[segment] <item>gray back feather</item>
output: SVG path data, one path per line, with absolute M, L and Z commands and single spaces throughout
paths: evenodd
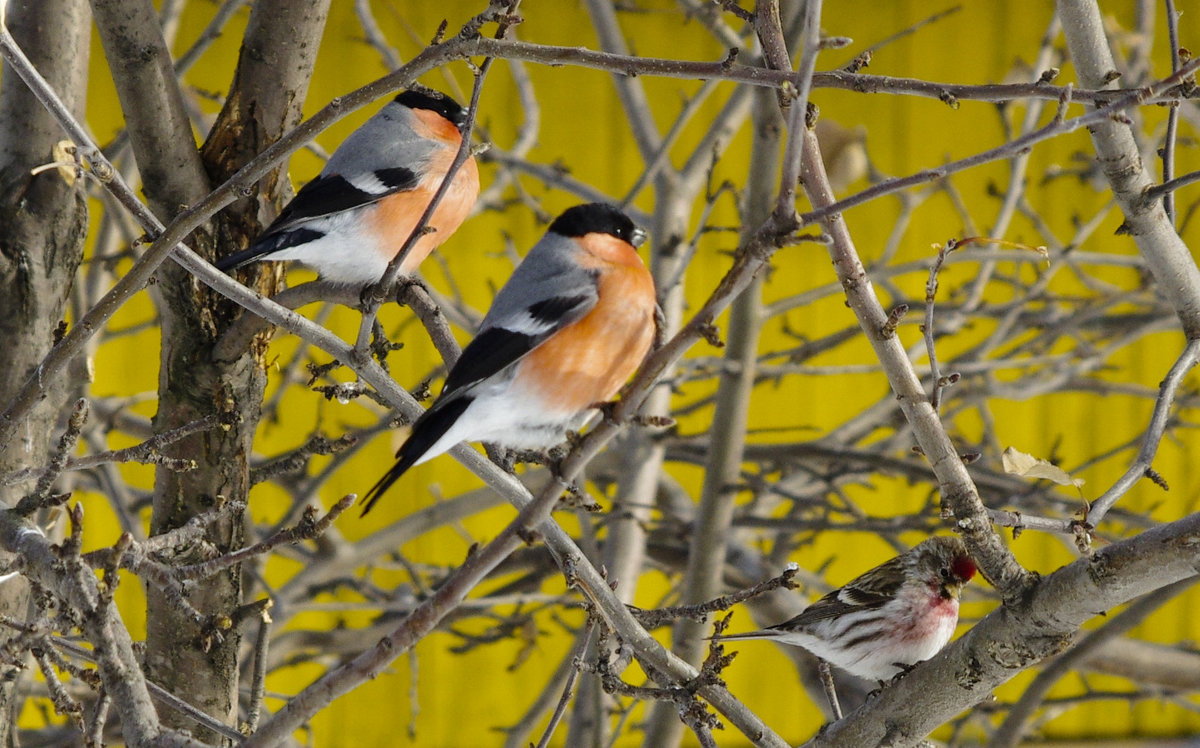
M 582 266 L 578 260 L 583 251 L 575 241 L 549 231 L 531 250 L 496 296 L 480 327 L 481 331 L 497 326 L 513 329 L 513 320 L 528 319 L 528 310 L 535 305 L 554 299 L 585 297 L 590 300 L 574 317 L 578 318 L 594 305 L 597 293 L 595 274 Z
M 438 143 L 419 136 L 412 127 L 416 117 L 411 109 L 393 101 L 389 103 L 354 132 L 338 147 L 321 172 L 323 176 L 335 174 L 346 176 L 366 174 L 378 170 L 399 167 L 415 168 L 423 165 L 434 152 L 443 146 Z

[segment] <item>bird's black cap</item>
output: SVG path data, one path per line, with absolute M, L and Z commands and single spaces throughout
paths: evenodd
M 614 205 L 603 203 L 588 203 L 569 208 L 556 218 L 548 229 L 565 237 L 581 237 L 590 233 L 601 233 L 608 234 L 623 240 L 636 247 L 645 240 L 646 234 L 627 215 Z
M 411 109 L 423 109 L 433 111 L 437 113 L 460 128 L 466 123 L 466 111 L 450 96 L 432 89 L 419 90 L 415 89 L 409 89 L 397 95 L 393 101 Z

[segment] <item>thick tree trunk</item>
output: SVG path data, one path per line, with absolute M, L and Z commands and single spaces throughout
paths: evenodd
M 167 49 L 149 0 L 92 0 L 148 198 L 157 215 L 168 220 L 179 208 L 202 197 L 212 182 L 223 180 L 298 120 L 328 8 L 328 1 L 311 3 L 265 0 L 254 5 L 231 94 L 202 154 L 195 147 Z M 238 309 L 202 285 L 180 267 L 169 263 L 160 270 L 153 292 L 161 314 L 162 343 L 156 432 L 161 432 L 216 413 L 223 415 L 224 427 L 198 433 L 172 445 L 171 454 L 196 460 L 197 469 L 181 474 L 163 468 L 157 474 L 151 528 L 154 535 L 180 526 L 196 515 L 228 500 L 245 500 L 248 492 L 248 463 L 265 381 L 260 345 L 229 361 L 213 361 L 212 348 Z M 146 672 L 151 679 L 218 720 L 234 726 L 237 719 L 238 631 L 228 625 L 242 600 L 240 570 L 233 568 L 198 583 L 188 600 L 201 617 L 168 603 L 154 586 L 148 586 Z M 209 258 L 241 248 L 259 228 L 257 206 L 247 202 L 217 217 L 207 231 L 192 237 L 193 248 Z M 244 515 L 237 512 L 209 526 L 204 547 L 194 553 L 226 553 L 243 545 Z M 162 712 L 166 724 L 191 730 L 205 741 L 214 739 L 178 713 Z M 261 290 L 271 292 L 271 278 L 264 278 Z M 268 181 L 273 194 L 276 177 Z
M 0 93 L 0 339 L 5 340 L 5 353 L 0 358 L 0 402 L 8 403 L 53 345 L 76 270 L 81 259 L 87 224 L 87 206 L 82 183 L 68 184 L 54 169 L 31 177 L 30 169 L 53 160 L 52 147 L 65 135 L 16 74 L 5 65 Z M 70 109 L 81 118 L 85 102 L 91 15 L 84 0 L 9 0 L 6 23 L 17 42 Z M 9 443 L 0 445 L 0 472 L 46 464 L 59 414 L 75 383 L 69 377 L 45 383 L 45 397 Z M 21 704 L 10 665 L 0 670 L 0 746 L 15 746 L 15 719 Z M 28 587 L 21 581 L 13 580 L 0 586 L 0 613 L 24 621 L 28 603 Z M 32 483 L 0 488 L 0 502 L 9 507 L 31 489 Z M 8 629 L 0 630 L 0 648 L 8 638 Z
M 148 0 L 92 0 L 93 10 L 120 101 L 146 195 L 153 211 L 164 221 L 208 191 L 208 181 L 192 137 L 181 93 L 154 8 Z M 236 633 L 219 625 L 241 603 L 237 575 L 226 573 L 196 585 L 188 600 L 202 621 L 170 604 L 153 585 L 147 585 L 147 638 L 145 668 L 148 678 L 218 720 L 233 723 L 236 688 Z M 162 343 L 158 412 L 153 423 L 159 433 L 223 409 L 240 390 L 209 365 L 206 351 L 219 332 L 213 308 L 217 300 L 177 266 L 170 263 L 162 267 L 153 290 L 161 317 Z M 245 497 L 245 469 L 239 470 L 234 456 L 241 452 L 240 431 L 216 429 L 189 437 L 173 445 L 171 455 L 194 459 L 198 468 L 187 473 L 158 470 L 150 532 L 157 534 L 178 526 L 221 500 Z M 237 547 L 241 541 L 240 516 L 209 526 L 204 544 L 223 552 Z M 204 741 L 214 737 L 173 711 L 163 710 L 160 716 L 167 725 L 192 729 Z M 204 254 L 213 252 L 210 231 L 194 233 L 191 245 Z

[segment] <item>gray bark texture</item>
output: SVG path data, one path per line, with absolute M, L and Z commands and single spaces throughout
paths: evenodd
M 297 122 L 329 5 L 324 3 L 259 2 L 254 7 L 227 102 L 202 151 L 196 147 L 163 34 L 149 0 L 96 0 L 94 5 L 147 198 L 155 213 L 165 221 L 209 192 L 209 185 L 225 179 Z M 158 411 L 153 422 L 158 434 L 219 413 L 223 426 L 191 435 L 173 445 L 170 454 L 195 460 L 198 468 L 183 474 L 163 467 L 157 474 L 151 526 L 154 535 L 183 526 L 191 517 L 231 500 L 244 501 L 249 491 L 248 460 L 266 379 L 258 343 L 231 360 L 214 361 L 212 347 L 237 314 L 237 306 L 200 284 L 191 273 L 170 262 L 160 269 L 153 293 L 161 316 L 162 340 Z M 235 566 L 197 583 L 187 598 L 192 610 L 166 599 L 158 588 L 147 584 L 146 671 L 150 679 L 219 721 L 233 726 L 237 720 L 239 630 L 232 624 L 242 600 L 241 570 Z M 257 206 L 245 201 L 193 234 L 189 245 L 208 258 L 242 248 L 260 229 Z M 209 525 L 204 541 L 174 560 L 191 562 L 238 549 L 244 540 L 244 515 L 236 511 Z M 167 725 L 191 729 L 204 741 L 215 738 L 175 711 L 162 712 Z M 275 192 L 278 176 L 264 180 L 267 191 Z M 273 292 L 273 279 L 265 278 L 260 290 Z
M 53 160 L 52 149 L 63 136 L 62 131 L 17 75 L 5 65 L 0 92 L 0 335 L 5 342 L 5 355 L 0 356 L 0 400 L 8 402 L 53 345 L 84 245 L 88 213 L 81 180 L 70 186 L 55 169 L 32 176 L 30 170 Z M 83 116 L 91 19 L 84 0 L 9 0 L 7 27 L 72 111 Z M 70 375 L 45 384 L 44 398 L 14 438 L 0 446 L 0 473 L 45 463 L 52 446 L 56 421 L 76 382 Z M 7 665 L 0 673 L 0 746 L 15 745 L 15 719 L 21 706 L 14 669 Z M 0 587 L 0 614 L 25 620 L 29 589 L 23 581 L 14 580 Z M 10 507 L 34 486 L 32 482 L 0 488 L 0 501 Z M 0 630 L 0 648 L 13 635 L 9 629 Z M 47 16 L 56 19 L 52 25 L 42 22 Z

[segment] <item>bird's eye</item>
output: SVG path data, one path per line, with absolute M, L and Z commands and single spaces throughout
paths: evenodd
M 947 582 L 951 581 L 952 573 L 950 569 L 943 567 L 940 571 L 941 578 Z

